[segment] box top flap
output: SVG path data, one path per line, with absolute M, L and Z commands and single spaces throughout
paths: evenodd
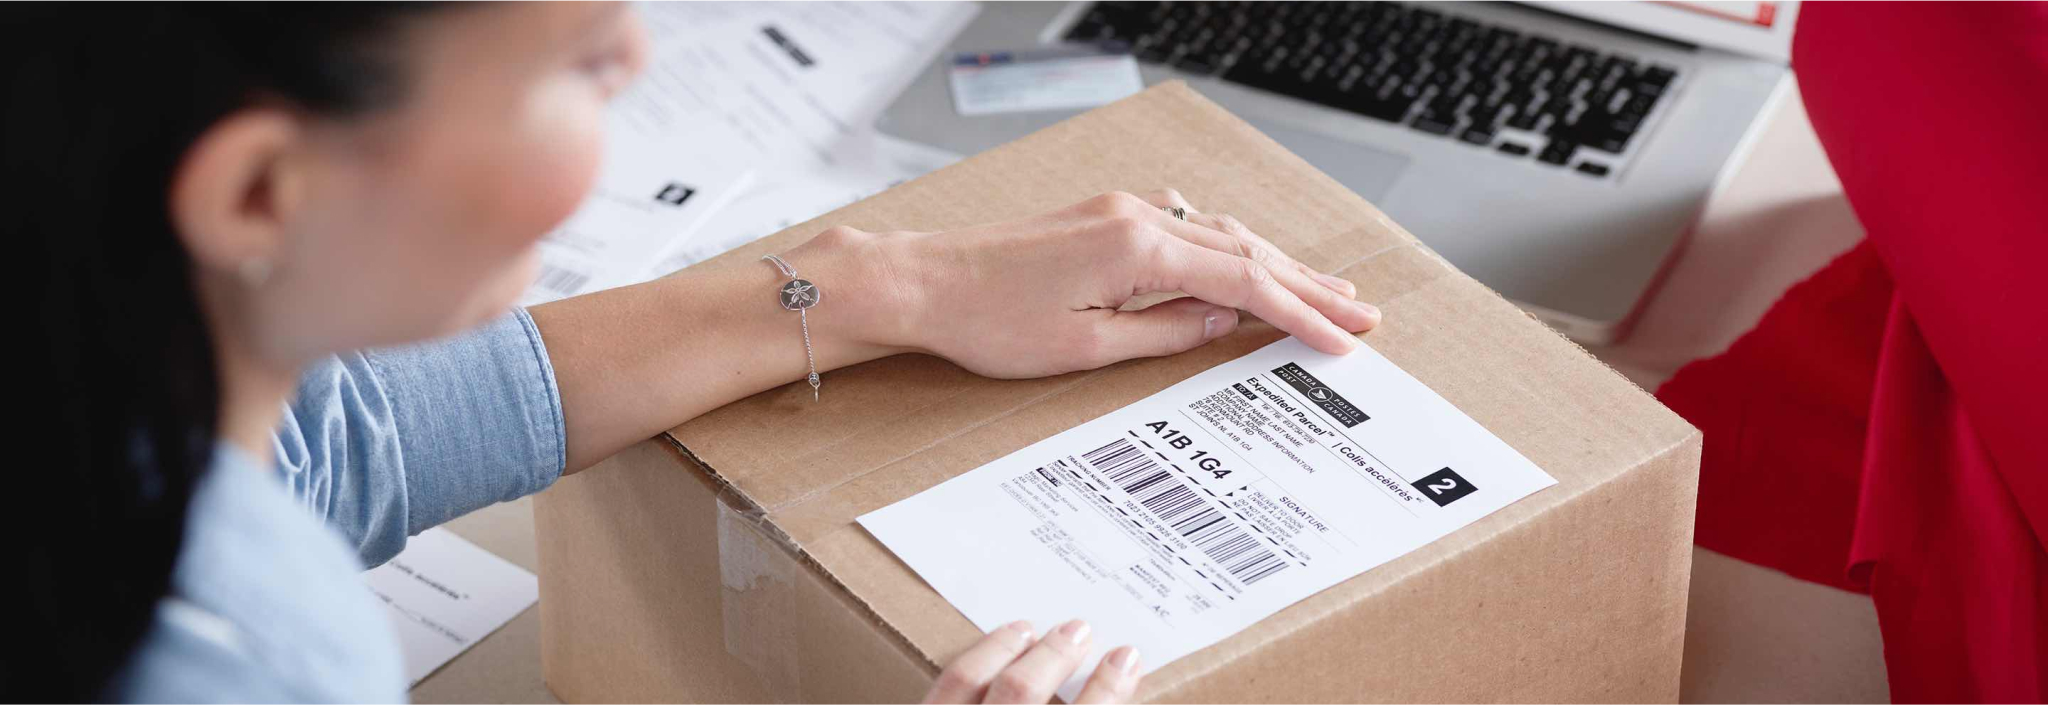
M 756 266 L 761 255 L 792 247 L 833 224 L 872 230 L 943 230 L 1034 214 L 1114 190 L 1177 189 L 1202 210 L 1233 215 L 1311 268 L 1335 272 L 1359 285 L 1362 299 L 1382 306 L 1388 320 L 1363 339 L 1557 479 L 1560 484 L 1309 601 L 1351 599 L 1383 588 L 1407 573 L 1531 518 L 1682 444 L 1698 433 L 1637 387 L 1505 300 L 1451 267 L 1369 203 L 1183 84 L 1169 82 L 722 255 L 702 266 Z M 929 659 L 951 653 L 979 633 L 853 520 L 1280 338 L 1271 327 L 1249 319 L 1233 334 L 1189 353 L 1043 379 L 1006 382 L 981 378 L 934 357 L 903 355 L 829 373 L 826 393 L 814 404 L 806 384 L 792 384 L 727 406 L 671 430 L 670 436 Z M 1259 638 L 1265 622 L 1211 649 Z M 1302 612 L 1291 607 L 1266 622 L 1280 622 Z

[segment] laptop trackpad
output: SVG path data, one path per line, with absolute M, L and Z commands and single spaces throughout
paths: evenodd
M 1315 133 L 1253 119 L 1252 124 L 1277 142 L 1369 201 L 1377 204 L 1411 163 L 1407 156 Z

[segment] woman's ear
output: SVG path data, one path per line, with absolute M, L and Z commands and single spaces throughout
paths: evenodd
M 282 107 L 252 107 L 239 110 L 211 125 L 184 154 L 174 172 L 168 194 L 171 225 L 197 265 L 203 269 L 238 274 L 255 286 L 261 284 L 282 255 L 296 212 L 304 179 L 301 141 L 305 133 L 296 115 Z

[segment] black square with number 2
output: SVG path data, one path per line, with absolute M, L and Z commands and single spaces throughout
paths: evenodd
M 1441 507 L 1476 491 L 1476 487 L 1450 468 L 1446 467 L 1416 481 L 1411 484 L 1426 497 Z

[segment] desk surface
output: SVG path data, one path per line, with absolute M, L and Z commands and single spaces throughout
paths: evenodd
M 1856 243 L 1862 235 L 1794 93 L 1779 106 L 1746 163 L 1709 206 L 1688 247 L 1624 343 L 1591 351 L 1643 387 L 1653 389 L 1686 362 L 1720 351 L 1751 326 L 1786 289 Z M 1681 698 L 1690 702 L 1863 702 L 1888 700 L 1875 615 L 1868 598 L 1802 582 L 1703 550 L 1696 550 Z M 423 681 L 411 694 L 421 703 L 554 703 L 540 676 L 539 618 L 531 608 Z M 483 510 L 449 523 L 450 530 L 532 571 L 537 568 L 531 505 L 525 499 Z

